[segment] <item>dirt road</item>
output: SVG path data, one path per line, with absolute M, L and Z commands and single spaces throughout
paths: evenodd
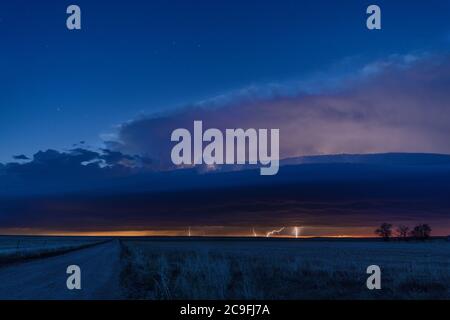
M 57 256 L 20 263 L 0 268 L 0 299 L 117 299 L 121 298 L 119 284 L 119 264 L 120 246 L 117 239 L 109 242 Z M 69 276 L 66 272 L 68 265 L 78 265 L 81 269 L 81 290 L 69 290 L 66 285 L 66 281 Z

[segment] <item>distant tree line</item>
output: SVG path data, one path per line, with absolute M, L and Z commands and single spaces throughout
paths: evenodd
M 395 230 L 395 236 L 399 239 L 405 240 L 412 239 L 422 240 L 426 240 L 430 238 L 432 229 L 428 224 L 420 224 L 411 229 L 408 226 L 402 225 L 397 226 Z M 389 223 L 382 223 L 379 228 L 375 229 L 375 234 L 381 237 L 387 241 L 392 238 L 393 234 L 393 230 L 392 232 L 393 225 Z

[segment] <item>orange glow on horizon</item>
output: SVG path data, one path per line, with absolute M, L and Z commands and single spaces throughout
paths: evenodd
M 267 238 L 267 234 L 272 230 L 278 231 L 282 228 L 282 232 L 270 234 L 270 238 L 290 238 L 294 239 L 323 238 L 379 238 L 373 233 L 377 226 L 351 227 L 337 227 L 305 226 L 297 227 L 293 226 L 272 228 L 267 226 L 249 227 L 221 226 L 191 226 L 191 227 L 167 229 L 134 229 L 133 227 L 113 230 L 61 230 L 47 229 L 25 228 L 16 228 L 0 229 L 0 235 L 47 236 L 75 236 L 120 237 L 191 237 L 236 237 Z M 449 234 L 447 229 L 444 225 L 440 230 L 433 230 L 433 236 L 445 236 Z
M 47 236 L 81 236 L 104 237 L 155 237 L 159 236 L 168 237 L 189 237 L 189 229 L 185 230 L 176 229 L 174 230 L 132 230 L 84 231 L 44 230 L 27 228 L 25 229 L 0 229 L 0 235 Z M 265 234 L 261 233 L 256 235 L 252 232 L 240 230 L 231 231 L 223 230 L 220 232 L 215 231 L 206 232 L 207 228 L 199 228 L 192 232 L 191 236 L 196 237 L 236 237 L 267 238 Z M 272 238 L 291 238 L 306 239 L 322 237 L 323 238 L 375 238 L 374 234 L 321 234 L 319 232 L 316 234 L 306 235 L 284 234 L 275 234 L 269 237 Z

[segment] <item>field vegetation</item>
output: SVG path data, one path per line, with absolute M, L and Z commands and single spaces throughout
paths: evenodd
M 285 240 L 275 239 L 235 240 L 205 240 L 197 239 L 161 240 L 142 239 L 122 241 L 122 258 L 121 284 L 128 299 L 450 299 L 450 242 L 443 240 L 396 242 L 387 242 L 380 240 L 303 240 L 297 239 Z M 382 272 L 381 290 L 367 290 L 366 281 L 369 276 L 366 272 L 367 267 L 373 264 L 379 265 Z
M 59 254 L 83 248 L 105 241 L 105 238 L 79 237 L 40 236 L 0 236 L 0 266 L 29 259 L 45 257 Z

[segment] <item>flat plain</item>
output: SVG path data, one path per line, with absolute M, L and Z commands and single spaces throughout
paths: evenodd
M 0 262 L 0 299 L 190 299 L 422 299 L 450 299 L 450 242 L 443 239 L 434 239 L 426 241 L 385 241 L 370 239 L 301 239 L 161 237 L 120 238 L 76 237 L 0 237 L 0 257 L 16 256 L 15 262 Z M 81 265 L 83 290 L 69 292 L 65 285 L 67 275 L 65 270 L 69 264 Z M 378 265 L 381 270 L 381 290 L 368 290 L 366 284 L 369 274 L 365 271 L 369 265 Z
M 138 299 L 450 299 L 450 242 L 440 239 L 425 242 L 407 241 L 350 240 L 263 239 L 181 239 L 157 240 L 149 238 L 122 241 L 122 264 L 121 283 L 127 298 Z M 366 271 L 369 265 L 378 265 L 381 269 L 381 290 L 368 290 L 366 284 L 369 275 Z

